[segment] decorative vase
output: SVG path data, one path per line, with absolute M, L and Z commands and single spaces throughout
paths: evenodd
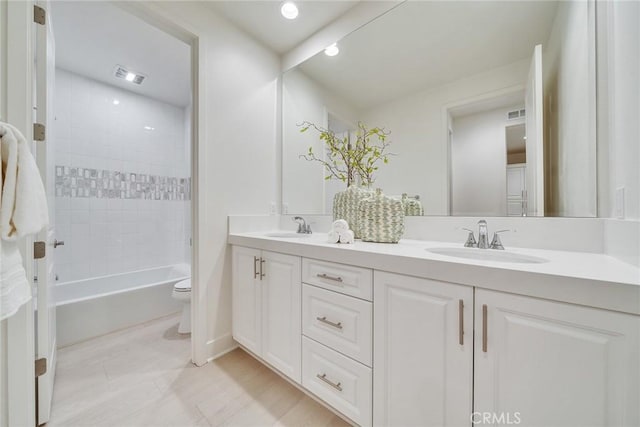
M 356 238 L 360 238 L 358 216 L 359 218 L 359 205 L 362 200 L 372 196 L 374 192 L 367 188 L 351 185 L 344 191 L 335 194 L 333 202 L 333 213 L 334 221 L 340 219 L 346 220 L 350 228 L 354 233 Z
M 404 232 L 404 205 L 401 200 L 383 195 L 381 188 L 376 190 L 375 194 L 369 198 L 362 200 L 359 207 L 359 224 L 360 238 L 364 241 L 386 243 L 397 243 L 401 238 Z
M 402 193 L 402 201 L 404 205 L 404 210 L 405 216 L 424 216 L 424 209 L 419 199 L 419 196 L 412 197 L 408 197 L 406 193 Z

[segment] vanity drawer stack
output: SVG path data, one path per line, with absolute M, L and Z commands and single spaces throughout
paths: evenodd
M 310 259 L 302 258 L 302 385 L 360 425 L 366 426 L 372 424 L 372 314 L 373 272 L 369 269 Z

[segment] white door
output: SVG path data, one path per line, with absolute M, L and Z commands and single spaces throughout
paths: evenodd
M 470 287 L 376 271 L 374 278 L 374 425 L 385 426 L 469 426 L 472 406 L 473 323 L 473 289 Z
M 507 216 L 524 216 L 526 203 L 524 197 L 526 189 L 526 166 L 521 164 L 515 165 L 507 165 Z
M 232 332 L 235 340 L 257 355 L 261 355 L 261 296 L 262 288 L 260 284 L 260 263 L 261 251 L 234 245 L 232 253 L 233 274 L 232 295 Z
M 262 255 L 262 280 L 260 285 L 262 289 L 262 357 L 270 364 L 297 383 L 301 383 L 301 261 L 300 257 L 264 251 Z
M 536 45 L 534 51 L 530 67 L 525 94 L 525 102 L 526 116 L 525 120 L 526 132 L 526 151 L 527 215 L 532 216 L 544 216 L 544 163 L 543 140 L 543 92 L 542 69 L 542 45 Z
M 37 240 L 46 242 L 46 257 L 37 261 L 36 328 L 37 333 L 36 348 L 37 358 L 46 358 L 47 362 L 46 373 L 37 379 L 38 391 L 38 425 L 47 422 L 50 414 L 56 366 L 56 311 L 54 290 L 55 278 L 55 176 L 53 121 L 53 95 L 55 79 L 55 48 L 48 1 L 39 1 L 35 3 L 47 12 L 44 25 L 35 24 L 36 30 L 35 68 L 36 72 L 35 91 L 35 121 L 46 126 L 45 140 L 35 143 L 36 159 L 46 189 L 50 222 L 49 227 L 37 236 Z
M 507 415 L 513 424 L 524 426 L 623 426 L 640 425 L 639 364 L 640 317 L 602 310 L 477 289 L 475 297 L 476 312 L 474 413 L 503 415 L 502 422 L 493 419 L 490 425 L 507 424 Z

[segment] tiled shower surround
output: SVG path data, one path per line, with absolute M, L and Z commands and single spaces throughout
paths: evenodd
M 56 238 L 66 243 L 55 250 L 58 283 L 189 262 L 190 246 L 190 189 L 188 112 L 183 108 L 102 83 L 61 69 L 57 69 L 55 99 L 56 115 L 54 128 L 56 191 Z

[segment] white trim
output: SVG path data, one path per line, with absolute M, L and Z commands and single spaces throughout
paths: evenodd
M 207 342 L 207 351 L 210 356 L 206 361 L 211 361 L 220 357 L 232 351 L 238 347 L 238 343 L 234 340 L 231 333 L 227 333 L 227 334 Z

